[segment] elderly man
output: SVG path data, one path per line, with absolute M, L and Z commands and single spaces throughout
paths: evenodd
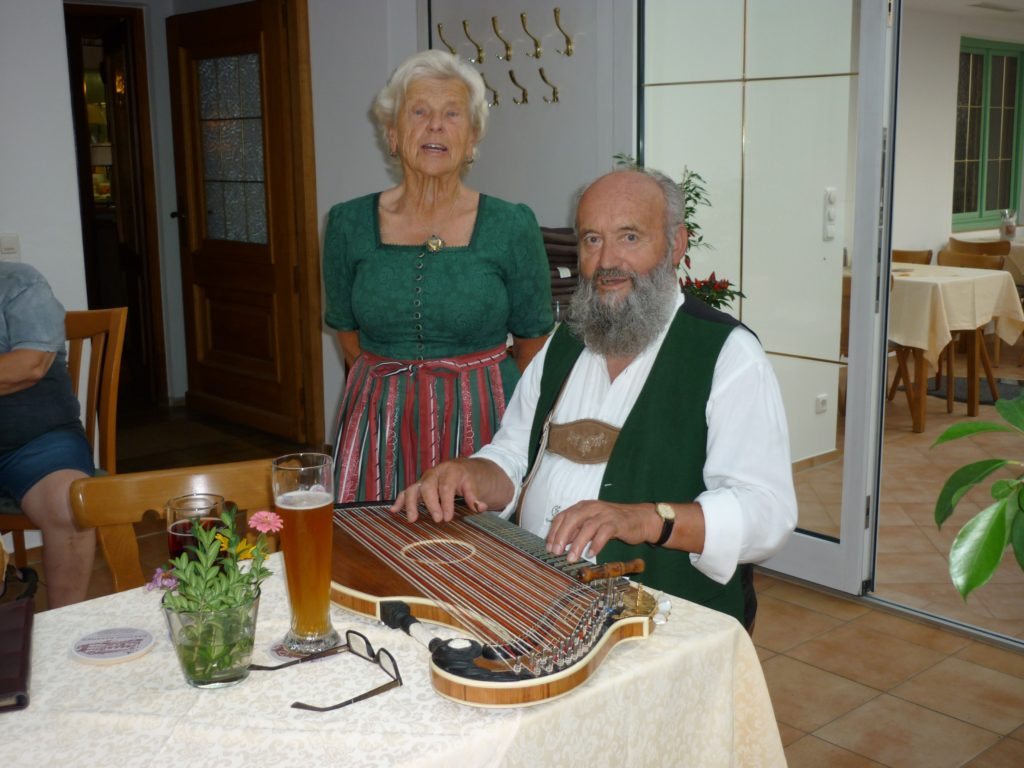
M 642 558 L 646 564 L 643 583 L 733 615 L 750 628 L 753 617 L 749 568 L 742 579 L 738 564 L 763 560 L 778 550 L 796 525 L 796 511 L 786 423 L 776 378 L 756 337 L 734 319 L 679 291 L 676 271 L 687 244 L 682 194 L 675 182 L 654 170 L 632 169 L 609 173 L 585 188 L 578 205 L 580 285 L 572 300 L 569 320 L 558 329 L 532 363 L 517 388 L 493 442 L 469 458 L 442 463 L 400 494 L 393 507 L 415 521 L 420 500 L 435 521 L 452 519 L 455 496 L 462 496 L 472 509 L 503 509 L 526 528 L 546 538 L 549 553 L 566 553 L 569 561 L 596 555 L 601 562 Z
M 43 561 L 49 607 L 59 607 L 85 599 L 95 554 L 95 529 L 78 529 L 70 507 L 69 490 L 72 480 L 94 474 L 92 453 L 79 418 L 80 405 L 72 390 L 66 364 L 64 310 L 42 275 L 31 265 L 0 261 L 0 495 L 12 496 L 26 516 L 43 532 Z

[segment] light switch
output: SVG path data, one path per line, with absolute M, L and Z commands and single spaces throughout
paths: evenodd
M 835 225 L 837 218 L 836 204 L 837 200 L 836 188 L 826 187 L 824 191 L 823 200 L 823 231 L 822 236 L 824 241 L 829 241 L 835 239 Z
M 0 236 L 0 260 L 13 261 L 20 261 L 20 247 L 19 236 L 14 233 L 2 233 Z

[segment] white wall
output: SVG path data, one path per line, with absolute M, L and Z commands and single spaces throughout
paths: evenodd
M 855 153 L 849 148 L 856 114 L 855 3 L 795 0 L 647 0 L 645 60 L 645 162 L 678 178 L 685 166 L 703 175 L 712 205 L 697 212 L 708 248 L 693 253 L 692 277 L 705 278 L 712 271 L 738 285 L 747 297 L 731 308 L 759 335 L 778 374 L 788 415 L 793 460 L 825 454 L 836 448 L 843 245 L 848 242 Z M 823 238 L 824 189 L 836 189 L 834 237 Z M 817 414 L 814 403 L 819 394 L 826 394 L 826 412 Z M 696 44 L 679 46 L 683 39 Z
M 83 256 L 62 4 L 60 0 L 3 0 L 0 7 L 0 103 L 6 104 L 0 130 L 0 232 L 19 235 L 22 261 L 38 268 L 48 280 L 57 298 L 69 309 L 87 308 Z
M 992 18 L 968 18 L 905 7 L 902 20 L 897 102 L 894 185 L 893 189 L 892 246 L 899 249 L 941 249 L 951 233 L 953 172 L 952 161 L 955 143 L 956 94 L 960 40 L 961 36 L 1024 43 L 1024 22 L 1014 22 L 1011 14 L 994 14 Z

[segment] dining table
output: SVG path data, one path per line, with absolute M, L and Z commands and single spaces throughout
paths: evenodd
M 1013 346 L 1024 330 L 1024 313 L 1012 275 L 1008 271 L 898 263 L 892 269 L 892 291 L 890 296 L 888 337 L 890 342 L 912 349 L 914 360 L 912 410 L 913 432 L 923 432 L 926 424 L 927 367 L 938 370 L 939 355 L 950 344 L 954 333 L 965 331 L 967 366 L 967 415 L 974 416 L 978 414 L 980 395 L 978 381 L 979 345 L 985 343 L 981 331 L 990 325 L 999 338 Z
M 583 683 L 562 696 L 525 707 L 486 708 L 442 698 L 431 686 L 428 649 L 409 635 L 334 604 L 330 620 L 338 631 L 357 630 L 377 648 L 386 648 L 396 660 L 403 685 L 329 713 L 292 708 L 294 701 L 326 706 L 374 689 L 389 679 L 380 668 L 349 652 L 273 671 L 253 671 L 238 684 L 217 689 L 197 689 L 186 684 L 168 636 L 159 591 L 139 588 L 36 614 L 32 637 L 30 703 L 26 709 L 0 714 L 6 766 L 25 767 L 217 765 L 232 766 L 473 766 L 785 766 L 786 762 L 765 679 L 751 639 L 736 619 L 669 595 L 658 595 L 663 619 L 649 636 L 618 643 Z M 282 556 L 277 552 L 267 562 L 273 573 L 262 585 L 253 663 L 275 664 L 272 649 L 289 627 L 290 617 Z M 72 651 L 77 639 L 103 629 L 139 629 L 154 636 L 149 652 L 119 663 L 96 664 L 80 661 Z M 455 630 L 433 626 L 439 636 L 454 636 Z

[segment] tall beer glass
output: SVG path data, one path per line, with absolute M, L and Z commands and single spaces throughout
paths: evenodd
M 329 611 L 330 601 L 333 517 L 333 463 L 330 456 L 317 453 L 299 453 L 279 457 L 273 461 L 272 478 L 275 506 L 284 521 L 280 536 L 283 551 L 291 613 L 291 627 L 283 641 L 285 648 L 293 653 L 307 654 L 333 647 L 341 641 L 331 624 Z

